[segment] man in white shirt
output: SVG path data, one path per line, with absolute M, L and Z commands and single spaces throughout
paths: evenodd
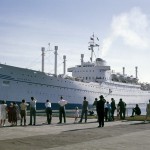
M 29 104 L 25 102 L 25 99 L 23 99 L 21 105 L 20 103 L 20 108 L 21 120 L 21 124 L 20 124 L 22 127 L 23 118 L 24 120 L 24 126 L 26 126 L 26 117 L 27 111 L 27 107 Z
M 34 119 L 33 125 L 36 125 L 36 104 L 37 100 L 33 97 L 31 97 L 30 106 L 30 124 L 28 125 L 32 125 L 32 116 Z
M 65 106 L 68 102 L 66 100 L 65 101 L 61 95 L 60 100 L 58 103 L 60 107 L 59 108 L 59 123 L 62 123 L 62 115 L 64 119 L 64 123 L 66 123 L 66 117 Z
M 47 99 L 45 105 L 46 109 L 47 119 L 48 124 L 51 124 L 52 116 L 51 102 L 48 100 Z

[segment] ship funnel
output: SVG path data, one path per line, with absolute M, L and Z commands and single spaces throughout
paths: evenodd
M 43 47 L 41 48 L 42 54 L 42 72 L 44 72 L 44 61 L 45 51 L 45 47 Z
M 55 53 L 55 68 L 54 66 L 55 73 L 54 73 L 57 77 L 57 58 L 58 52 L 57 54 L 58 46 L 55 46 L 54 50 L 55 49 L 54 55 Z
M 64 62 L 64 76 L 66 73 L 66 56 L 64 54 L 63 58 L 64 60 L 63 64 Z
M 81 65 L 83 68 L 83 61 L 84 63 L 83 57 L 84 59 L 84 54 L 81 54 Z
M 125 75 L 125 67 L 123 67 L 123 75 Z
M 135 70 L 135 76 L 137 80 L 138 78 L 138 67 L 136 65 Z

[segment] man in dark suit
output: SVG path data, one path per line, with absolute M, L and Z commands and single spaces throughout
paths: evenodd
M 113 122 L 114 120 L 114 114 L 116 107 L 116 106 L 114 98 L 111 98 L 111 118 Z
M 81 118 L 79 122 L 80 123 L 81 123 L 84 115 L 85 115 L 85 124 L 87 122 L 87 118 L 88 108 L 88 100 L 87 102 L 86 97 L 84 97 L 84 100 L 82 105 L 82 109 Z
M 104 105 L 106 101 L 105 100 L 102 94 L 100 97 L 100 99 L 101 100 L 97 101 L 97 108 L 98 118 L 99 126 L 97 127 L 104 127 Z
M 118 104 L 118 105 L 120 109 L 120 119 L 123 119 L 124 121 L 125 117 L 126 108 L 126 104 L 122 99 L 121 97 L 120 100 Z

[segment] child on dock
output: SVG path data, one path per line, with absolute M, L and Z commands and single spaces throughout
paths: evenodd
M 79 115 L 79 111 L 78 107 L 75 107 L 75 112 L 74 116 L 75 118 L 74 123 L 77 123 L 78 121 Z

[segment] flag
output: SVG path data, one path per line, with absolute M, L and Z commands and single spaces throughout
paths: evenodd
M 89 38 L 92 40 L 94 40 L 94 38 Z
M 112 93 L 112 91 L 113 90 L 109 89 L 109 93 Z

